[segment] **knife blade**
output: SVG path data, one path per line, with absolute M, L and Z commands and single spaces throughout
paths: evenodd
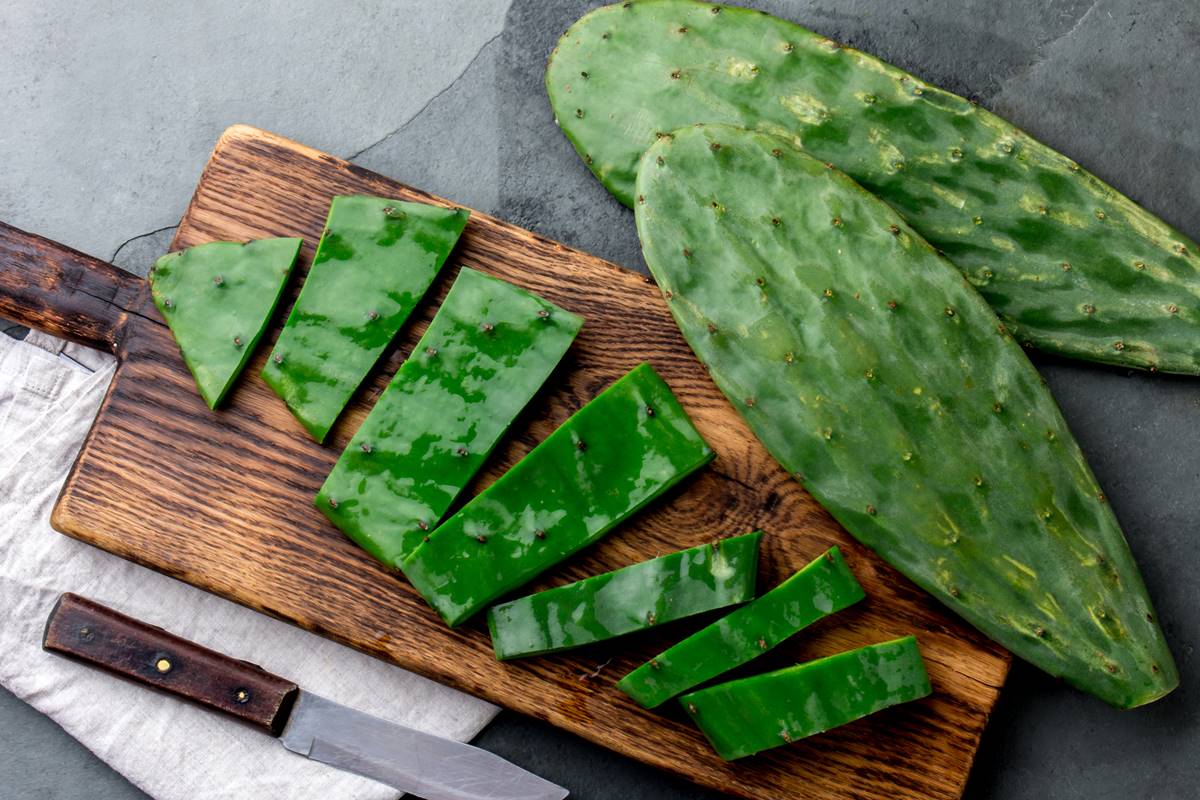
M 280 740 L 285 748 L 314 760 L 376 780 L 431 800 L 562 800 L 567 794 L 566 790 L 524 770 L 485 750 L 392 723 L 302 690 Z
M 429 800 L 561 800 L 569 795 L 565 789 L 480 748 L 403 726 L 346 706 L 307 691 L 255 665 L 216 652 L 77 595 L 63 593 L 50 613 L 43 638 L 43 649 L 78 660 L 236 718 L 280 740 L 283 747 L 304 757 L 372 779 Z

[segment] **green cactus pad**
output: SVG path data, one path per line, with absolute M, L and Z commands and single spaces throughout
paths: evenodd
M 683 0 L 646 0 L 596 9 L 574 24 L 561 39 L 549 62 L 545 80 L 558 122 L 595 175 L 626 205 L 635 205 L 634 180 L 639 157 L 660 135 L 694 123 L 728 123 L 783 135 L 819 160 L 833 163 L 902 214 L 920 234 L 950 258 L 985 297 L 1020 342 L 1070 357 L 1177 373 L 1200 374 L 1200 247 L 1074 163 L 991 113 L 866 54 L 840 45 L 791 23 L 751 10 Z
M 584 320 L 503 280 L 463 267 L 425 334 L 391 381 L 342 454 L 316 498 L 316 506 L 346 534 L 384 564 L 395 567 L 437 523 L 565 353 Z
M 1177 672 L 1121 529 L 1041 376 L 977 292 L 891 209 L 846 176 L 777 137 L 722 125 L 702 125 L 676 131 L 647 150 L 638 179 L 636 218 L 644 255 L 682 332 L 717 384 L 765 446 L 849 532 L 986 634 L 1028 661 L 1117 706 L 1135 706 L 1163 696 L 1178 684 Z
M 837 547 L 833 547 L 773 589 L 685 639 L 631 672 L 618 682 L 617 687 L 648 709 L 656 707 L 674 696 L 754 659 L 781 643 L 804 628 L 863 599 L 866 594 L 844 561 Z
M 500 660 L 551 653 L 601 641 L 749 600 L 754 596 L 761 532 L 754 532 L 680 551 L 497 605 L 489 609 L 488 622 L 495 653 Z
M 468 211 L 366 196 L 341 196 L 333 198 L 324 231 L 302 290 L 261 374 L 315 440 L 322 442 L 347 402 L 433 282 L 459 237 L 467 221 Z
M 550 567 L 597 540 L 695 470 L 709 462 L 714 456 L 669 388 L 648 363 L 636 367 L 580 409 L 506 473 L 446 521 L 401 564 L 405 575 L 450 626 L 458 625 L 506 593 L 523 585 Z
M 683 706 L 723 759 L 734 760 L 838 727 L 891 706 L 923 698 L 933 691 L 915 637 L 908 637 L 872 645 L 764 674 L 713 686 L 679 698 Z
M 277 238 L 246 242 L 212 242 L 162 256 L 154 263 L 149 276 L 153 301 L 169 326 L 207 406 L 217 408 L 251 356 L 270 319 L 293 268 L 303 240 L 296 238 Z

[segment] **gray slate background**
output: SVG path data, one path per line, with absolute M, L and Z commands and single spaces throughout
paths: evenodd
M 605 194 L 555 129 L 542 86 L 543 61 L 558 35 L 593 3 L 577 0 L 492 2 L 396 0 L 151 3 L 113 0 L 3 0 L 0 26 L 0 219 L 143 273 L 167 245 L 213 142 L 225 126 L 241 121 L 264 127 L 633 268 L 643 269 L 630 214 Z M 1194 0 L 763 0 L 754 4 L 886 59 L 954 91 L 972 97 L 1069 155 L 1187 233 L 1200 238 L 1200 11 Z M 1194 649 L 1200 637 L 1200 583 L 1193 578 L 1200 541 L 1200 380 L 1147 375 L 1038 358 L 1040 366 L 1126 528 L 1185 678 L 1171 698 L 1145 709 L 1119 713 L 1017 664 L 984 740 L 966 797 L 972 800 L 1034 798 L 1192 798 L 1200 784 L 1200 686 Z M 479 743 L 568 787 L 579 800 L 716 798 L 536 722 L 505 714 L 481 738 Z M 0 694 L 0 797 L 132 799 L 142 795 L 37 713 L 7 694 Z

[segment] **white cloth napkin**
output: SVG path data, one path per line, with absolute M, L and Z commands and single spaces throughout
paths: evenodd
M 41 637 L 47 616 L 60 592 L 72 591 L 229 655 L 251 661 L 318 694 L 393 721 L 459 740 L 471 739 L 496 715 L 494 706 L 131 563 L 52 531 L 48 519 L 55 499 L 113 375 L 112 358 L 35 332 L 22 342 L 0 334 L 0 610 L 0 683 L 42 712 L 148 794 L 160 800 L 215 800 L 219 798 L 337 798 L 393 800 L 396 790 L 289 753 L 269 737 L 220 716 L 41 650 Z

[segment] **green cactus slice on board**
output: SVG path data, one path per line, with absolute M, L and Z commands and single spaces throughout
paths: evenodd
M 1065 157 L 988 111 L 864 53 L 840 45 L 789 22 L 752 10 L 684 0 L 646 0 L 596 9 L 575 23 L 560 40 L 547 67 L 546 84 L 558 123 L 596 176 L 626 205 L 636 206 L 635 176 L 639 156 L 663 134 L 696 123 L 725 123 L 772 132 L 844 171 L 903 215 L 917 232 L 945 254 L 981 292 L 1019 341 L 1064 356 L 1145 369 L 1200 375 L 1200 247 Z
M 921 699 L 931 693 L 930 682 L 915 637 L 908 636 L 811 661 L 764 674 L 720 684 L 680 697 L 681 704 L 724 760 L 735 760 L 838 727 L 894 705 Z
M 272 315 L 293 268 L 303 240 L 296 238 L 275 238 L 246 242 L 211 242 L 161 256 L 151 268 L 149 279 L 154 303 L 166 321 L 207 405 L 214 409 L 221 404 L 253 352 Z
M 321 443 L 348 401 L 433 282 L 461 234 L 469 214 L 463 210 L 368 196 L 338 196 L 332 200 L 325 228 L 303 287 L 261 374 L 314 439 Z
M 755 532 L 687 549 L 493 606 L 488 613 L 488 622 L 496 657 L 500 660 L 551 653 L 601 641 L 752 599 L 755 589 L 761 532 Z
M 863 599 L 866 595 L 837 549 L 833 547 L 771 590 L 678 643 L 628 674 L 616 686 L 646 708 L 654 708 L 678 694 L 716 677 L 763 654 L 804 628 Z
M 770 453 L 854 536 L 993 639 L 1032 663 L 1117 706 L 1137 706 L 1165 695 L 1179 683 L 1177 671 L 1121 528 L 1040 375 L 977 292 L 891 209 L 845 176 L 778 137 L 719 124 L 679 129 L 647 150 L 638 179 L 636 219 L 643 253 L 683 334 L 716 383 Z
M 582 325 L 582 318 L 509 283 L 464 267 L 420 341 L 386 388 L 338 460 L 315 499 L 316 506 L 347 535 L 385 565 L 395 566 L 433 529 L 514 420 L 559 363 Z
M 580 409 L 496 481 L 441 525 L 402 562 L 403 573 L 450 626 L 458 625 L 488 605 L 604 535 L 714 457 L 666 383 L 647 363 L 636 367 Z

